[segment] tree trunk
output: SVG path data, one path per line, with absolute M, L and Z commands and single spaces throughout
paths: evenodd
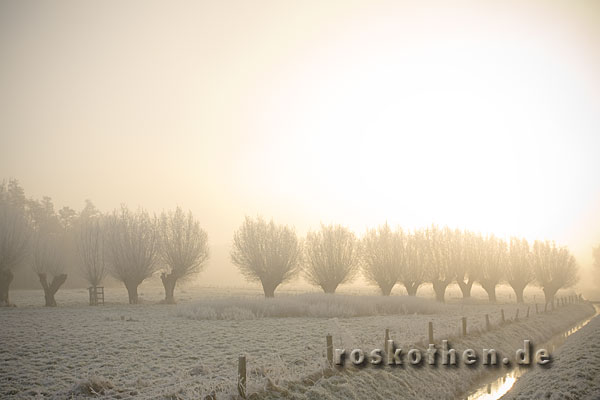
M 404 285 L 407 291 L 408 296 L 416 296 L 417 291 L 420 285 L 420 283 L 405 283 Z
M 469 279 L 466 283 L 462 280 L 457 280 L 457 283 L 462 293 L 463 297 L 463 299 L 470 298 L 471 296 L 471 292 L 474 281 L 473 281 Z
M 491 303 L 496 303 L 496 295 L 495 290 L 496 286 L 497 285 L 492 283 L 488 284 L 481 283 L 481 285 L 486 292 L 487 292 L 489 301 Z
M 436 301 L 443 302 L 441 303 L 445 302 L 445 292 L 448 285 L 448 283 L 444 281 L 434 281 L 433 283 L 432 281 L 434 291 L 435 293 Z
M 139 283 L 128 281 L 130 282 L 124 282 L 128 293 L 129 300 L 129 304 L 138 304 L 139 301 L 138 296 L 137 289 L 139 285 Z
M 521 285 L 518 285 L 514 284 L 516 285 L 511 285 L 512 288 L 515 293 L 517 301 L 517 303 L 524 303 L 524 292 L 525 286 Z
M 172 274 L 161 273 L 161 278 L 165 291 L 165 304 L 175 304 L 174 293 L 175 285 L 176 287 L 177 277 Z
M 262 283 L 263 289 L 265 297 L 266 298 L 274 298 L 274 293 L 278 285 L 276 283 L 275 285 L 263 282 Z
M 324 293 L 330 294 L 334 294 L 338 286 L 338 284 L 332 283 L 328 283 L 326 284 L 322 284 L 321 287 L 323 289 Z
M 56 293 L 60 287 L 67 279 L 67 274 L 56 275 L 53 279 L 49 286 L 47 282 L 47 277 L 45 273 L 38 274 L 38 275 L 41 284 L 44 290 L 45 298 L 45 306 L 50 307 L 56 307 L 57 305 L 54 297 Z
M 9 287 L 14 277 L 14 276 L 10 270 L 4 270 L 0 272 L 0 306 L 10 306 L 9 297 Z
M 389 283 L 380 283 L 379 285 L 381 292 L 383 296 L 390 296 L 392 290 L 395 284 L 396 283 L 391 284 Z
M 553 310 L 555 308 L 554 305 L 554 301 L 555 295 L 558 290 L 559 289 L 556 289 L 544 287 L 543 290 L 545 297 L 545 302 L 546 304 L 550 303 Z

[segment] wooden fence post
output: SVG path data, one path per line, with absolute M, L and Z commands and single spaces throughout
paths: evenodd
M 332 335 L 327 333 L 326 340 L 327 360 L 330 367 L 333 367 L 333 344 Z
M 387 327 L 385 330 L 384 342 L 383 351 L 387 353 L 387 345 L 388 341 L 390 338 L 389 334 L 389 330 Z
M 433 323 L 430 321 L 428 324 L 428 332 L 429 344 L 433 344 L 434 342 L 433 327 Z
M 237 385 L 239 394 L 242 399 L 246 399 L 246 355 L 240 355 L 238 361 L 238 381 Z

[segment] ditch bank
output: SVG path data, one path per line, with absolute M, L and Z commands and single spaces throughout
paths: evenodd
M 585 325 L 571 333 L 561 346 L 557 348 L 551 368 L 531 371 L 518 378 L 513 387 L 502 399 L 510 400 L 517 399 L 561 399 L 565 398 L 578 399 L 600 399 L 600 320 L 599 316 L 600 307 L 596 304 L 596 315 Z
M 481 382 L 489 381 L 503 374 L 515 365 L 515 351 L 523 347 L 523 340 L 531 340 L 533 356 L 539 348 L 538 344 L 543 343 L 572 326 L 594 314 L 594 308 L 588 304 L 570 304 L 549 312 L 532 313 L 527 317 L 508 319 L 503 323 L 491 326 L 487 331 L 467 332 L 467 336 L 435 339 L 436 347 L 440 347 L 441 339 L 448 339 L 450 348 L 457 349 L 457 365 L 428 365 L 426 353 L 427 347 L 422 343 L 412 344 L 396 343 L 396 346 L 406 349 L 420 349 L 423 355 L 423 361 L 417 365 L 412 365 L 405 359 L 403 365 L 356 367 L 347 362 L 335 371 L 322 373 L 319 378 L 288 383 L 285 387 L 271 387 L 266 391 L 253 394 L 253 398 L 337 399 L 442 398 L 451 399 L 462 398 Z M 499 362 L 494 366 L 482 364 L 481 356 L 483 350 L 492 348 L 497 351 L 499 360 L 505 357 L 509 359 L 508 365 Z M 473 349 L 479 357 L 474 365 L 465 365 L 462 359 L 462 355 L 465 349 Z M 542 368 L 531 364 L 530 369 Z M 367 354 L 372 349 L 364 349 Z

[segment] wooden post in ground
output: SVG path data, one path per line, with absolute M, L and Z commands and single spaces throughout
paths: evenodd
M 333 344 L 332 335 L 327 333 L 326 340 L 327 360 L 330 367 L 333 367 Z
M 485 316 L 486 331 L 489 331 L 490 329 L 490 325 L 489 316 L 487 313 Z
M 434 324 L 430 321 L 428 324 L 428 334 L 429 344 L 433 344 L 434 342 L 433 325 Z
M 466 317 L 462 317 L 462 335 L 463 337 L 467 336 L 467 319 Z
M 505 321 L 505 316 L 504 311 L 505 310 L 501 309 L 501 322 L 504 323 Z
M 238 362 L 238 382 L 237 380 L 238 392 L 242 399 L 246 399 L 246 359 L 245 355 L 240 355 Z
M 388 341 L 390 338 L 389 334 L 389 330 L 387 327 L 385 330 L 384 342 L 383 351 L 386 352 L 387 352 L 387 345 Z

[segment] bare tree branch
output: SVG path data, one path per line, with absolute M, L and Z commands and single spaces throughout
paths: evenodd
M 124 283 L 128 291 L 130 304 L 138 304 L 137 287 L 146 279 L 152 276 L 157 269 L 158 233 L 156 217 L 150 217 L 148 213 L 141 209 L 134 213 L 130 212 L 127 207 L 122 206 L 120 210 L 115 210 L 106 220 L 106 250 L 107 260 L 111 268 L 111 274 L 117 279 Z
M 273 297 L 277 286 L 290 280 L 299 273 L 301 258 L 301 247 L 294 230 L 286 226 L 276 225 L 272 220 L 268 224 L 259 216 L 255 221 L 247 216 L 241 227 L 234 233 L 233 246 L 231 253 L 231 259 L 248 281 L 261 281 L 266 297 Z
M 30 237 L 30 230 L 23 212 L 18 208 L 0 198 L 0 306 L 9 306 L 9 286 L 13 279 L 13 270 L 23 263 L 28 253 Z
M 81 270 L 84 277 L 92 287 L 96 287 L 100 285 L 107 273 L 105 258 L 103 221 L 99 218 L 96 217 L 92 218 L 86 218 L 82 219 L 77 227 L 76 243 L 77 251 L 81 261 Z
M 533 270 L 537 283 L 544 291 L 546 303 L 553 303 L 555 294 L 559 289 L 571 287 L 578 281 L 578 267 L 575 258 L 566 247 L 557 247 L 555 243 L 547 241 L 545 242 L 535 241 L 533 247 Z
M 305 262 L 304 273 L 307 280 L 312 284 L 321 287 L 325 293 L 334 293 L 337 287 L 341 284 L 349 282 L 355 277 L 359 264 L 359 244 L 354 234 L 348 229 L 339 225 L 332 225 L 326 226 L 322 225 L 320 231 L 308 233 L 305 243 Z
M 195 220 L 191 212 L 186 215 L 178 206 L 175 211 L 161 214 L 159 227 L 161 246 L 160 256 L 165 266 L 165 270 L 161 275 L 161 279 L 165 288 L 165 302 L 174 304 L 174 291 L 177 281 L 198 273 L 204 268 L 209 257 L 208 238 L 207 233 L 201 229 L 199 222 Z

